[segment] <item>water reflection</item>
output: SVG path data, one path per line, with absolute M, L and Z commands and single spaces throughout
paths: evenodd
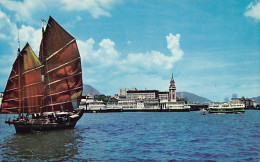
M 4 139 L 2 147 L 2 152 L 1 152 L 3 160 L 68 160 L 74 157 L 79 154 L 78 148 L 82 139 L 79 133 L 77 133 L 76 129 L 71 129 L 67 130 L 52 131 L 47 133 L 27 134 L 15 134 L 11 136 Z

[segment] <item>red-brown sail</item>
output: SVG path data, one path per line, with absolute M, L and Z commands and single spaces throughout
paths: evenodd
M 19 75 L 18 72 L 18 59 L 20 59 L 18 54 L 18 56 L 15 61 L 12 67 L 12 69 L 9 77 L 7 83 L 4 93 L 2 103 L 2 110 L 1 108 L 2 113 L 18 113 L 19 111 L 19 97 L 18 80 Z
M 23 60 L 23 76 L 22 81 L 23 85 L 22 94 L 22 112 L 27 113 L 39 113 L 40 111 L 40 107 L 42 107 L 43 90 L 42 75 L 42 70 L 43 66 L 37 57 L 32 50 L 29 44 L 27 43 L 23 50 L 22 49 L 21 53 Z
M 45 30 L 41 44 L 40 51 L 40 59 L 44 66 L 44 71 L 43 69 L 44 77 L 44 92 L 43 111 L 71 111 L 78 107 L 81 98 L 82 90 L 82 76 L 81 61 L 78 49 L 75 38 L 73 37 L 66 31 L 51 17 L 50 17 Z
M 2 108 L 2 113 L 36 113 L 40 112 L 40 107 L 42 106 L 43 90 L 43 84 L 41 80 L 41 68 L 43 67 L 39 60 L 32 50 L 28 42 L 23 49 L 19 54 L 15 62 L 14 62 L 12 70 L 8 80 L 6 88 L 4 92 Z

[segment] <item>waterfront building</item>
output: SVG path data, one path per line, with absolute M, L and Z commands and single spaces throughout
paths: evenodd
M 162 100 L 167 100 L 168 102 L 169 98 L 169 92 L 167 91 L 159 91 L 158 96 L 159 94 L 159 99 Z
M 79 109 L 83 109 L 86 110 L 86 96 L 84 95 L 83 94 L 80 102 Z
M 158 98 L 159 91 L 157 90 L 128 90 L 127 93 L 126 99 L 135 99 L 133 100 L 142 99 L 158 99 L 159 97 Z
M 168 91 L 148 90 L 138 90 L 135 88 L 130 89 L 126 88 L 120 88 L 120 94 L 119 96 L 115 95 L 114 97 L 118 99 L 118 102 L 106 103 L 102 101 L 95 100 L 95 99 L 88 96 L 87 95 L 86 104 L 86 110 L 90 112 L 93 111 L 98 111 L 102 112 L 103 110 L 106 111 L 143 111 L 141 110 L 148 111 L 189 111 L 190 107 L 186 105 L 184 101 L 177 101 L 176 90 L 175 82 L 173 78 L 173 73 L 170 82 L 169 93 Z
M 130 89 L 127 88 L 120 88 L 120 96 L 126 96 L 127 95 L 127 91 Z
M 100 110 L 106 110 L 106 106 L 104 102 L 101 100 L 94 99 L 94 96 L 90 96 L 90 95 L 86 97 L 86 110 L 93 110 L 91 111 Z
M 232 98 L 230 103 L 233 104 L 244 104 L 246 109 L 248 109 L 255 108 L 257 105 L 256 101 L 254 101 L 254 100 L 242 97 L 243 98 Z

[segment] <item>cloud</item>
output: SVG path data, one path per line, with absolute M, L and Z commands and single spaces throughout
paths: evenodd
M 13 33 L 16 29 L 16 25 L 11 22 L 9 18 L 5 13 L 0 10 L 0 39 L 9 40 L 13 38 Z M 8 34 L 8 35 L 6 34 L 7 32 Z M 11 32 L 11 36 L 10 34 Z
M 108 10 L 109 10 L 116 4 L 121 3 L 121 0 L 105 0 L 107 1 L 99 0 L 74 0 L 72 4 L 71 0 L 61 0 L 60 2 L 63 6 L 64 9 L 72 11 L 88 11 L 93 17 L 94 18 L 98 18 L 101 16 L 105 16 L 110 17 L 111 15 Z
M 79 40 L 78 43 L 80 51 L 82 56 L 82 60 L 90 64 L 96 63 L 100 67 L 117 66 L 123 72 L 131 72 L 142 71 L 149 72 L 153 71 L 162 72 L 162 70 L 167 70 L 165 71 L 171 70 L 175 62 L 181 60 L 184 53 L 179 44 L 180 34 L 173 35 L 170 33 L 166 36 L 167 42 L 167 47 L 171 54 L 169 56 L 160 52 L 161 51 L 156 51 L 152 50 L 144 53 L 129 53 L 125 59 L 121 59 L 121 54 L 115 48 L 115 43 L 109 39 L 103 39 L 99 44 L 99 49 L 95 50 L 94 47 L 95 42 L 93 38 L 91 38 L 87 41 L 83 41 Z
M 152 71 L 158 71 L 162 72 L 163 71 L 167 71 L 173 68 L 174 63 L 182 59 L 182 57 L 184 53 L 182 49 L 181 50 L 179 42 L 180 40 L 180 34 L 176 34 L 175 36 L 170 33 L 166 36 L 167 42 L 167 47 L 171 53 L 171 55 L 169 56 L 160 52 L 161 51 L 156 51 L 152 50 L 145 53 L 132 53 L 128 54 L 128 56 L 126 62 L 129 66 L 130 67 L 139 67 L 139 70 Z
M 32 17 L 34 13 L 39 12 L 39 8 L 40 9 L 42 10 L 46 8 L 43 1 L 27 0 L 22 1 L 24 2 L 18 1 L 4 0 L 0 0 L 0 4 L 2 5 L 9 10 L 15 12 L 15 17 L 17 21 L 22 21 L 24 20 L 29 21 L 33 21 Z
M 166 37 L 167 43 L 167 47 L 169 51 L 168 55 L 161 52 L 153 50 L 142 53 L 127 53 L 125 58 L 116 48 L 116 43 L 109 39 L 104 39 L 98 44 L 98 48 L 96 49 L 95 42 L 93 38 L 91 38 L 85 41 L 77 40 L 78 45 L 81 56 L 83 69 L 83 80 L 101 90 L 111 93 L 112 90 L 106 88 L 110 87 L 113 91 L 117 90 L 119 86 L 123 87 L 129 85 L 131 86 L 131 81 L 133 86 L 136 85 L 137 88 L 151 88 L 166 89 L 162 87 L 168 87 L 168 84 L 170 76 L 168 76 L 171 72 L 174 65 L 177 61 L 181 60 L 184 53 L 179 44 L 180 38 L 180 34 L 174 35 L 170 33 Z M 168 78 L 161 78 L 162 74 L 166 74 Z M 162 83 L 159 87 L 158 83 Z M 107 85 L 103 85 L 104 82 Z
M 17 25 L 10 20 L 5 13 L 0 10 L 0 39 L 6 40 L 11 46 L 13 50 L 13 52 L 17 50 L 18 44 L 18 30 Z M 38 53 L 41 39 L 41 29 L 36 29 L 30 26 L 22 25 L 21 24 L 21 28 L 19 30 L 19 36 L 20 40 L 21 48 L 28 42 L 31 46 L 35 53 Z M 8 35 L 5 34 L 8 33 Z
M 0 0 L 0 4 L 7 9 L 14 12 L 14 14 L 16 21 L 19 21 L 26 22 L 29 24 L 35 24 L 39 23 L 32 18 L 37 14 L 40 14 L 46 12 L 46 10 L 50 10 L 47 12 L 52 13 L 53 8 L 55 8 L 64 12 L 64 10 L 71 11 L 85 11 L 90 13 L 93 18 L 98 18 L 102 16 L 110 17 L 111 15 L 109 11 L 110 10 L 112 9 L 114 5 L 122 3 L 122 0 L 74 0 L 72 3 L 71 0 L 45 0 L 43 1 L 33 0 L 15 1 L 9 0 Z M 78 16 L 77 19 L 79 21 L 82 19 Z
M 98 65 L 98 67 L 106 67 L 114 65 L 112 64 L 117 64 L 118 59 L 120 55 L 116 49 L 114 48 L 115 44 L 114 42 L 109 39 L 103 39 L 99 44 L 99 49 L 97 50 L 93 50 L 95 42 L 93 38 L 91 38 L 84 42 L 84 41 L 77 40 L 78 44 L 81 54 L 82 60 L 90 64 Z
M 248 6 L 247 9 L 247 10 L 244 14 L 245 16 L 255 18 L 253 19 L 260 20 L 260 1 L 256 2 L 255 4 L 251 2 Z
M 42 33 L 41 29 L 34 29 L 33 27 L 29 26 L 22 25 L 21 29 L 19 29 L 20 36 L 21 48 L 27 43 L 25 42 L 28 42 L 37 56 L 38 52 L 39 53 L 40 44 L 42 37 Z
M 180 34 L 176 34 L 176 36 L 175 36 L 170 33 L 168 34 L 170 35 L 166 36 L 167 42 L 167 48 L 171 51 L 172 55 L 171 60 L 172 58 L 172 62 L 175 62 L 181 59 L 182 59 L 182 57 L 184 53 L 180 47 L 179 40 L 180 42 Z

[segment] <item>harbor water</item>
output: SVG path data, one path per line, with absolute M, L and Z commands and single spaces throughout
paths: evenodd
M 32 161 L 38 160 L 67 161 L 131 161 L 205 161 L 209 160 L 218 161 L 245 161 L 249 160 L 256 161 L 260 161 L 260 111 L 254 110 L 249 110 L 244 114 L 212 114 L 202 115 L 198 112 L 138 112 L 85 114 L 76 125 L 75 129 L 54 131 L 46 133 L 24 134 L 15 134 L 15 128 L 4 123 L 5 115 L 1 113 L 0 126 L 0 161 L 6 160 L 9 161 L 19 160 Z

